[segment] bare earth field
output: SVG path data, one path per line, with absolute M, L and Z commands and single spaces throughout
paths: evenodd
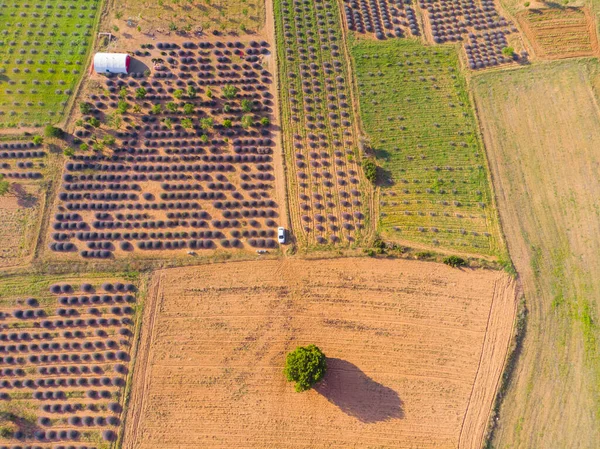
M 150 287 L 123 444 L 124 448 L 144 449 L 305 447 L 318 448 L 348 447 L 453 448 L 475 448 L 480 446 L 511 334 L 515 308 L 515 284 L 504 272 L 457 270 L 440 264 L 399 260 L 341 259 L 304 261 L 296 260 L 230 263 L 156 272 Z M 282 374 L 285 353 L 298 345 L 316 343 L 328 356 L 329 371 L 322 384 L 303 394 L 297 394 Z
M 31 254 L 39 225 L 39 221 L 43 205 L 44 197 L 38 185 L 18 185 L 18 195 L 13 192 L 0 198 L 0 245 L 0 268 L 21 264 Z
M 600 135 L 600 123 L 597 94 L 599 67 L 595 59 L 542 64 L 501 74 L 486 74 L 475 78 L 473 84 L 495 186 L 502 223 L 511 255 L 522 280 L 529 311 L 529 318 L 521 356 L 510 389 L 502 407 L 494 447 L 515 449 L 548 448 L 597 448 L 600 435 L 598 422 L 600 374 L 598 359 L 600 353 L 597 321 L 600 292 L 600 239 L 600 182 L 598 178 Z

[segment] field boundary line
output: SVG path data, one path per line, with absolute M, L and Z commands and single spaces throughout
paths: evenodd
M 494 283 L 494 292 L 489 312 L 487 325 L 478 367 L 473 382 L 471 391 L 459 433 L 458 444 L 458 449 L 470 449 L 481 448 L 486 437 L 486 431 L 489 420 L 497 394 L 504 370 L 505 370 L 513 334 L 515 330 L 515 321 L 518 302 L 518 285 L 516 280 L 506 274 L 504 278 L 496 279 Z M 490 337 L 489 330 L 493 315 L 503 312 L 495 310 L 495 306 L 502 300 L 506 293 L 502 293 L 498 294 L 499 290 L 509 290 L 513 291 L 510 301 L 512 304 L 512 313 L 509 337 L 506 342 L 506 347 L 503 352 L 501 368 L 499 370 L 499 374 L 494 383 L 493 393 L 491 397 L 492 400 L 486 413 L 486 419 L 484 420 L 485 428 L 481 434 L 476 446 L 469 446 L 467 442 L 463 444 L 463 434 L 465 425 L 471 406 L 474 392 L 478 382 L 484 356 L 490 356 L 486 353 L 485 349 Z M 496 344 L 499 342 L 492 342 Z
M 152 276 L 148 290 L 146 301 L 142 315 L 142 323 L 145 323 L 141 328 L 136 357 L 140 362 L 135 363 L 133 376 L 131 382 L 131 395 L 128 409 L 125 417 L 125 421 L 132 421 L 124 427 L 121 448 L 133 448 L 137 437 L 140 421 L 146 401 L 146 397 L 145 393 L 149 386 L 148 368 L 151 366 L 150 361 L 151 348 L 154 334 L 155 322 L 159 306 L 161 302 L 159 296 L 162 291 L 162 279 L 163 275 L 162 271 L 157 271 Z

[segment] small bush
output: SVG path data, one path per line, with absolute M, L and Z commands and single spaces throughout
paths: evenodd
M 443 262 L 448 265 L 452 267 L 459 267 L 466 266 L 467 264 L 466 260 L 460 257 L 452 255 L 445 258 L 444 258 Z

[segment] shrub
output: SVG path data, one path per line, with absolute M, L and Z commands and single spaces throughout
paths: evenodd
M 87 151 L 89 149 L 89 145 L 85 143 L 81 143 L 79 147 L 81 151 Z
M 151 111 L 152 114 L 159 114 L 162 112 L 162 108 L 161 104 L 156 104 L 152 106 Z
M 57 138 L 61 138 L 64 136 L 64 132 L 61 128 L 50 125 L 49 125 L 45 127 L 44 134 L 46 137 Z
M 247 99 L 243 99 L 241 103 L 241 105 L 242 111 L 248 113 L 252 111 L 253 107 L 253 105 L 251 101 Z
M 287 354 L 284 372 L 287 380 L 291 382 L 296 382 L 295 389 L 298 392 L 306 391 L 323 378 L 327 369 L 326 358 L 322 351 L 315 345 L 310 345 L 305 347 L 299 347 Z
M 186 118 L 181 121 L 181 124 L 184 128 L 189 129 L 193 128 L 193 122 L 190 118 Z
M 377 180 L 378 167 L 377 166 L 373 160 L 368 158 L 364 158 L 362 164 L 365 175 L 365 176 L 371 183 L 375 184 Z
M 264 117 L 260 119 L 260 124 L 263 126 L 268 126 L 270 125 L 270 121 L 269 118 L 265 117 Z
M 92 126 L 96 128 L 100 126 L 100 121 L 98 118 L 94 117 L 90 117 L 88 120 L 88 123 Z
M 74 156 L 75 153 L 73 149 L 69 147 L 64 149 L 63 153 L 66 157 L 70 157 Z
M 173 92 L 173 97 L 176 99 L 180 99 L 182 98 L 184 93 L 182 89 L 178 89 Z
M 223 127 L 226 128 L 231 128 L 232 126 L 232 121 L 229 119 L 225 119 L 223 122 Z
M 242 127 L 247 128 L 251 127 L 254 123 L 253 119 L 251 115 L 244 115 L 241 120 Z
M 187 89 L 187 93 L 188 97 L 193 98 L 196 96 L 196 90 L 193 86 L 189 85 Z
M 206 91 L 206 95 L 208 98 L 212 98 L 213 96 L 212 90 L 209 88 L 207 88 Z
M 467 264 L 466 260 L 460 257 L 452 255 L 445 258 L 444 258 L 443 262 L 448 265 L 452 267 L 459 267 L 466 266 Z
M 222 94 L 224 98 L 229 99 L 233 99 L 236 95 L 238 91 L 238 88 L 232 85 L 225 85 L 222 89 Z
M 141 87 L 136 90 L 135 97 L 138 99 L 143 99 L 146 97 L 147 93 L 146 89 L 142 87 Z
M 38 135 L 37 135 L 33 137 L 32 142 L 36 145 L 41 145 L 43 142 L 43 137 Z
M 120 114 L 125 114 L 128 110 L 130 106 L 125 100 L 121 100 L 118 102 L 117 111 Z
M 83 102 L 79 104 L 79 106 L 80 112 L 83 114 L 88 114 L 91 112 L 92 108 L 90 104 L 86 102 Z
M 194 112 L 194 105 L 189 103 L 186 103 L 183 108 L 184 113 L 187 115 L 192 115 Z
M 205 117 L 200 120 L 200 124 L 201 128 L 206 130 L 212 128 L 213 124 L 214 126 L 214 122 L 213 118 L 209 117 Z

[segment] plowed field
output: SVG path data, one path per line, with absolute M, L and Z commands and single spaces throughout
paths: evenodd
M 158 271 L 154 276 L 145 315 L 123 447 L 140 449 L 223 448 L 367 447 L 436 448 L 474 447 L 480 445 L 512 329 L 515 301 L 515 284 L 502 272 L 457 270 L 435 263 L 362 259 L 342 259 L 321 261 L 288 260 L 217 264 L 194 268 Z M 304 394 L 295 393 L 293 385 L 285 381 L 282 372 L 285 353 L 298 345 L 316 343 L 328 357 L 329 370 L 323 382 Z

